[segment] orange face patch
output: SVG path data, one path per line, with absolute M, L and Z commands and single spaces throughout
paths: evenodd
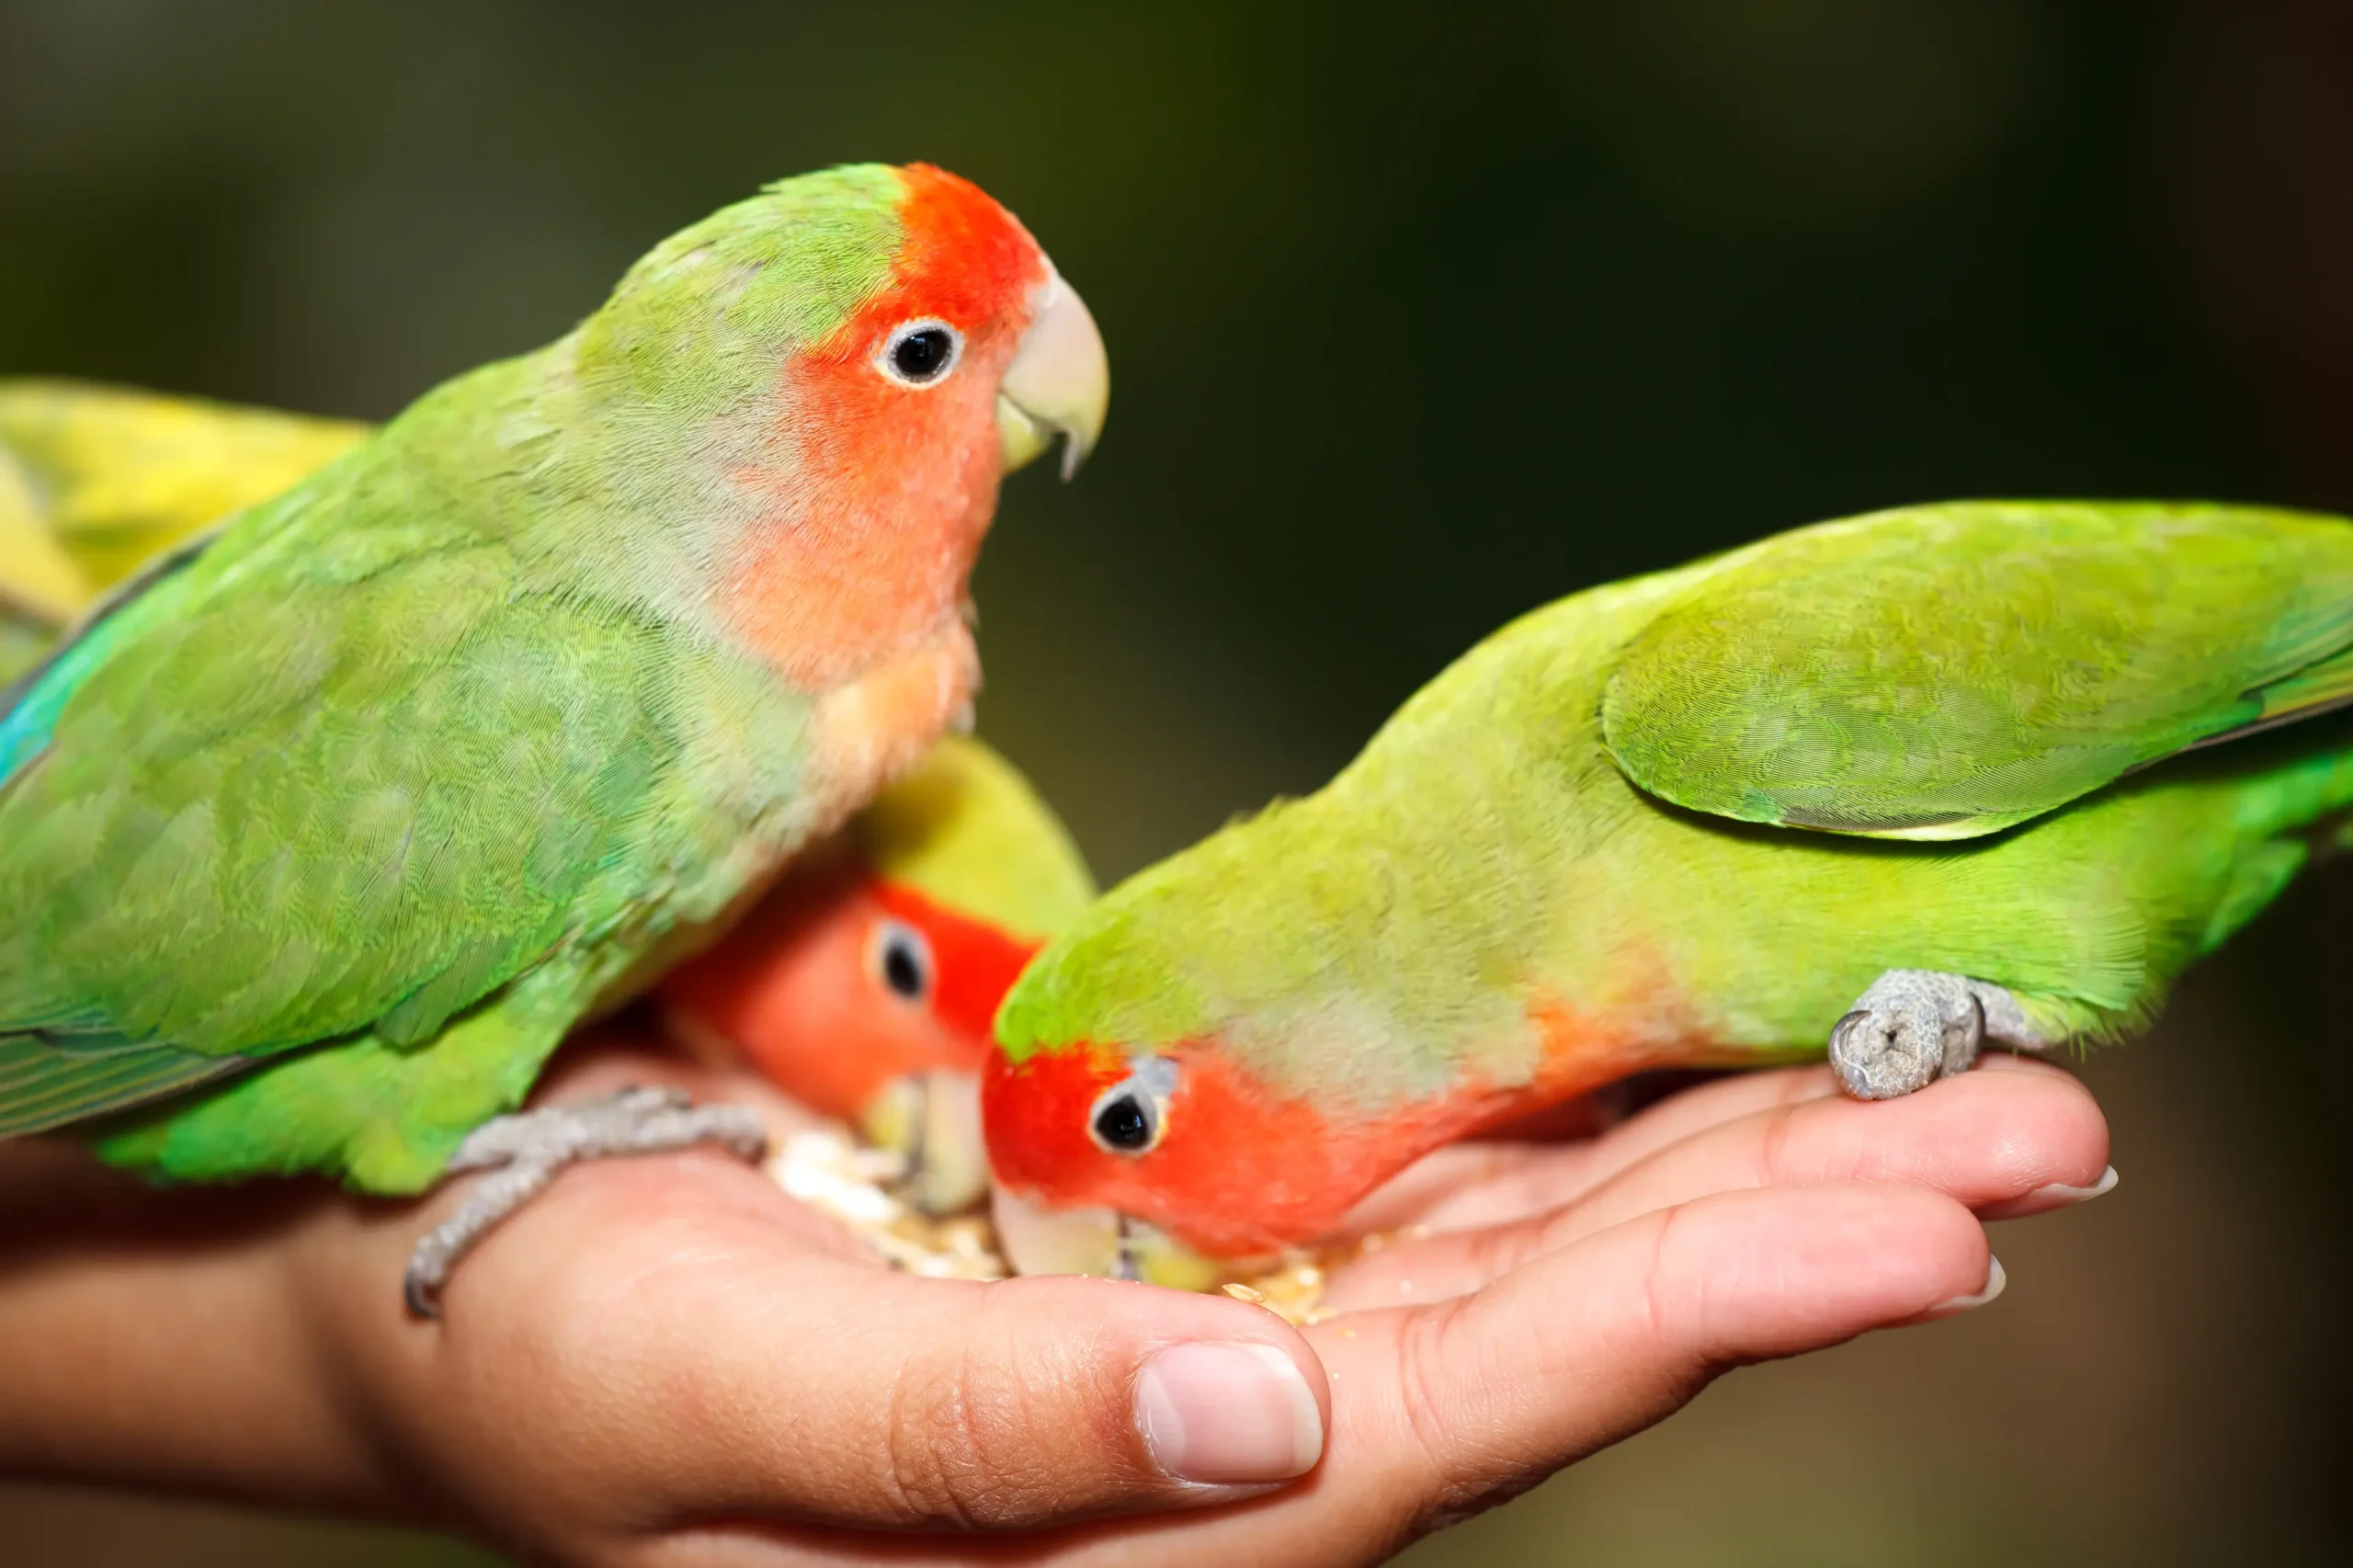
M 995 1011 L 1040 944 L 1016 937 L 995 927 L 954 914 L 911 888 L 879 881 L 873 884 L 873 895 L 881 909 L 926 936 L 935 966 L 930 1007 L 942 1028 L 954 1037 L 962 1054 L 953 1065 L 978 1067 L 986 1054 Z
M 1417 1102 L 1374 1119 L 1359 1119 L 1310 1096 L 1282 1096 L 1237 1068 L 1225 1051 L 1181 1047 L 1167 1052 L 1179 1065 L 1158 1143 L 1141 1154 L 1116 1153 L 1097 1143 L 1088 1128 L 1097 1100 L 1131 1072 L 1126 1058 L 1094 1047 L 1040 1052 L 1017 1066 L 993 1051 L 983 1078 L 983 1112 L 993 1167 L 1001 1183 L 1048 1207 L 1108 1207 L 1150 1221 L 1195 1249 L 1216 1256 L 1256 1256 L 1334 1232 L 1358 1199 L 1421 1153 L 1503 1114 L 1493 1096 L 1470 1091 Z
M 731 1045 L 749 1065 L 790 1096 L 824 1114 L 854 1121 L 891 1080 L 938 1068 L 977 1070 L 984 1055 L 995 1009 L 1035 947 L 951 913 L 910 890 L 892 886 L 847 860 L 798 869 L 713 948 L 676 970 L 659 988 L 664 1003 Z M 894 925 L 915 935 L 914 948 L 896 956 L 914 976 L 891 973 L 886 941 Z
M 995 408 L 996 386 L 1029 323 L 1035 294 L 1051 273 L 1042 251 L 1016 220 L 976 186 L 920 164 L 903 170 L 902 241 L 892 279 L 825 341 L 781 368 L 788 426 L 779 430 L 777 461 L 734 477 L 772 501 L 733 576 L 728 608 L 739 632 L 803 690 L 822 690 L 936 632 L 960 613 L 967 578 L 994 509 L 1002 458 Z M 952 370 L 929 384 L 911 385 L 886 373 L 880 359 L 897 331 L 921 322 L 941 323 L 961 339 Z
M 1123 1053 L 1089 1045 L 1038 1052 L 1017 1065 L 992 1051 L 983 1081 L 983 1113 L 993 1168 L 1005 1186 L 1049 1208 L 1107 1207 L 1150 1221 L 1205 1255 L 1233 1257 L 1258 1256 L 1326 1236 L 1378 1186 L 1434 1148 L 1646 1069 L 1688 1062 L 1688 1048 L 1641 1042 L 1549 1002 L 1531 1011 L 1546 1040 L 1543 1065 L 1532 1083 L 1504 1086 L 1466 1079 L 1447 1091 L 1366 1117 L 1340 1099 L 1283 1094 L 1237 1066 L 1231 1052 L 1193 1043 L 1167 1050 L 1178 1069 L 1155 1146 L 1127 1155 L 1102 1147 L 1089 1132 L 1090 1116 L 1103 1093 L 1128 1078 L 1131 1064 Z

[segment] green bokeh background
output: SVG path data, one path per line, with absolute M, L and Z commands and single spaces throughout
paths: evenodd
M 847 158 L 932 158 L 975 178 L 1020 213 L 1093 305 L 1113 350 L 1117 392 L 1108 441 L 1080 484 L 1014 483 L 981 573 L 983 730 L 1035 774 L 1107 876 L 1122 875 L 1278 792 L 1313 789 L 1410 691 L 1483 632 L 1546 598 L 1819 517 L 1959 494 L 2191 494 L 2353 507 L 2353 13 L 2321 0 L 1655 0 L 1532 6 L 564 4 L 170 5 L 153 0 L 0 0 L 0 369 L 76 373 L 342 415 L 381 418 L 446 374 L 561 333 L 658 236 L 776 176 Z M 1415 1563 L 2098 1564 L 2333 1561 L 2353 1509 L 2326 1443 L 2346 1405 L 2347 1017 L 2338 979 L 2353 881 L 2317 876 L 2186 990 L 2155 1037 L 2087 1066 L 2114 1119 L 2122 1188 L 2083 1211 L 1996 1233 L 2012 1289 L 1984 1314 L 1733 1377 L 1682 1416 L 1413 1555 Z M 0 1553 L 12 1562 L 414 1563 L 462 1560 L 439 1544 L 150 1502 L 0 1488 Z

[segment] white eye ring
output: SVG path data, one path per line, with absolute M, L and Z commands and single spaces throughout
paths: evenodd
M 926 388 L 938 385 L 950 376 L 961 362 L 965 337 L 955 326 L 936 318 L 923 318 L 903 324 L 892 331 L 876 355 L 875 366 L 886 378 L 910 388 Z
M 1136 1157 L 1155 1148 L 1165 1134 L 1169 1101 L 1176 1084 L 1179 1064 L 1168 1058 L 1155 1055 L 1137 1059 L 1131 1074 L 1101 1094 L 1086 1114 L 1088 1136 L 1105 1152 L 1124 1157 Z
M 869 969 L 880 984 L 895 997 L 913 1006 L 929 1001 L 935 984 L 936 967 L 928 942 L 921 932 L 897 919 L 884 919 L 876 926 L 868 949 Z

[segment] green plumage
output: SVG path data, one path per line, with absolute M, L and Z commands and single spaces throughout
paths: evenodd
M 1067 830 L 1034 787 L 1010 762 L 980 741 L 950 736 L 935 747 L 920 768 L 881 793 L 851 831 L 879 877 L 1013 938 L 1038 943 L 1069 925 L 1097 893 L 1092 874 Z
M 2336 519 L 2212 506 L 1983 504 L 1911 508 L 1795 532 L 1688 567 L 1574 596 L 1506 628 L 1417 694 L 1327 789 L 1230 828 L 1117 888 L 1032 965 L 999 1014 L 999 1038 L 1013 1060 L 1085 1040 L 1133 1050 L 1212 1040 L 1274 1088 L 1370 1113 L 1474 1079 L 1497 1087 L 1531 1081 L 1554 1053 L 1603 1042 L 1663 1061 L 1819 1054 L 1832 1027 L 1883 970 L 1938 970 L 2009 987 L 2048 1037 L 2117 1035 L 2144 1021 L 2180 971 L 2257 913 L 2308 859 L 2307 833 L 2353 802 L 2353 720 L 2296 723 L 2353 696 L 2353 528 Z
M 895 171 L 869 166 L 791 180 L 671 238 L 637 266 L 601 311 L 548 349 L 459 377 L 289 492 L 238 516 L 210 547 L 98 620 L 0 717 L 0 1135 L 65 1124 L 264 1062 L 216 1088 L 115 1123 L 101 1152 L 176 1179 L 321 1168 L 380 1192 L 429 1185 L 466 1131 L 517 1103 L 570 1023 L 619 993 L 660 943 L 720 914 L 819 824 L 803 784 L 811 703 L 718 626 L 710 577 L 767 506 L 733 476 L 790 460 L 779 367 L 888 280 L 898 238 Z

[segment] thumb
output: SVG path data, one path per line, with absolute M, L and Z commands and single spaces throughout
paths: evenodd
M 1038 1277 L 982 1284 L 902 1275 L 793 1239 L 795 1208 L 770 1186 L 715 1160 L 616 1162 L 571 1174 L 472 1258 L 433 1359 L 435 1452 L 472 1449 L 462 1488 L 478 1514 L 535 1517 L 566 1540 L 618 1528 L 641 1535 L 714 1524 L 1030 1530 L 1085 1517 L 1219 1503 L 1274 1488 L 1316 1466 L 1330 1403 L 1324 1367 L 1302 1337 L 1271 1312 L 1233 1300 L 1102 1279 Z
M 1026 1529 L 1095 1515 L 1222 1502 L 1269 1489 L 1313 1469 L 1322 1454 L 1328 1396 L 1323 1366 L 1302 1338 L 1273 1314 L 1231 1301 L 1097 1279 L 1035 1278 L 981 1284 L 909 1278 L 828 1260 L 808 1272 L 787 1334 L 712 1339 L 766 1350 L 761 1367 L 727 1369 L 722 1385 L 742 1393 L 736 1418 L 763 1435 L 778 1462 L 752 1466 L 727 1502 L 864 1526 Z

